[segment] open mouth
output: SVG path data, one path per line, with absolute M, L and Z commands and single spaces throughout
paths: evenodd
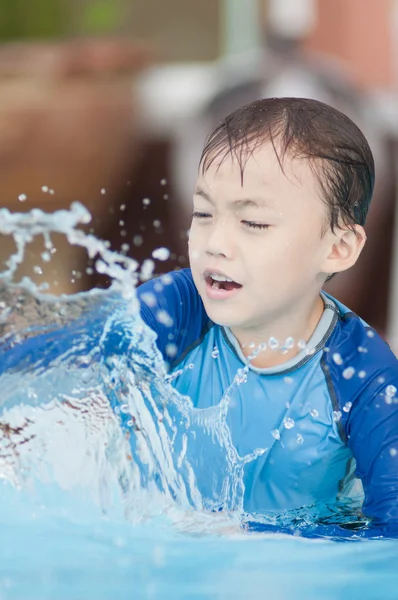
M 234 289 L 238 289 L 242 287 L 241 285 L 231 280 L 227 280 L 215 279 L 211 276 L 210 275 L 206 277 L 206 283 L 213 289 L 220 289 L 228 291 L 232 291 Z
M 215 299 L 220 299 L 228 297 L 232 294 L 236 293 L 240 289 L 242 288 L 242 285 L 232 280 L 226 276 L 216 273 L 212 273 L 206 272 L 205 277 L 207 294 L 210 298 Z

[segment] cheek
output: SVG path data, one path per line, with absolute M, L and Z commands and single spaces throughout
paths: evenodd
M 194 262 L 198 260 L 200 256 L 200 247 L 198 237 L 191 229 L 189 234 L 188 243 L 188 250 L 189 258 L 190 262 Z

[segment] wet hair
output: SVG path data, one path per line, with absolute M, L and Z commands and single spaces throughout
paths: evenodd
M 267 143 L 272 144 L 282 170 L 285 156 L 308 159 L 310 166 L 320 185 L 322 198 L 327 207 L 327 225 L 333 231 L 340 226 L 364 225 L 374 188 L 375 174 L 374 159 L 367 140 L 359 128 L 346 115 L 326 104 L 312 99 L 290 98 L 266 98 L 246 105 L 235 110 L 227 116 L 208 138 L 203 151 L 200 164 L 203 173 L 215 162 L 218 166 L 231 155 L 240 165 L 242 186 L 246 162 L 253 152 Z

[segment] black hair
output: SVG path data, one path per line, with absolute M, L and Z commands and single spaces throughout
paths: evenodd
M 200 163 L 203 173 L 216 161 L 219 166 L 229 155 L 237 160 L 241 170 L 241 182 L 243 182 L 245 164 L 255 150 L 267 143 L 272 144 L 282 170 L 284 157 L 287 153 L 291 157 L 308 159 L 321 187 L 323 199 L 328 209 L 328 225 L 332 231 L 341 224 L 349 227 L 355 224 L 364 225 L 373 192 L 375 179 L 374 159 L 368 143 L 364 135 L 351 119 L 331 106 L 313 99 L 289 98 L 268 98 L 253 102 L 237 109 L 227 116 L 208 138 L 203 151 Z

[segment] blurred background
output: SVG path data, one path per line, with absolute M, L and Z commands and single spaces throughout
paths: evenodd
M 38 207 L 48 211 L 69 207 L 72 201 L 79 200 L 89 209 L 93 217 L 88 229 L 110 242 L 111 246 L 143 263 L 157 247 L 167 247 L 171 252 L 167 261 L 155 260 L 155 274 L 187 266 L 187 242 L 193 186 L 203 142 L 222 117 L 241 104 L 266 96 L 296 96 L 317 98 L 335 106 L 352 117 L 368 137 L 375 156 L 377 171 L 376 191 L 367 222 L 368 243 L 356 267 L 332 280 L 326 289 L 367 320 L 398 350 L 398 215 L 397 207 L 398 115 L 398 0 L 166 0 L 0 0 L 0 206 L 22 212 Z M 64 239 L 53 237 L 56 249 L 49 263 L 41 241 L 30 244 L 22 271 L 38 283 L 49 282 L 52 293 L 69 293 L 108 284 L 95 273 L 84 252 L 68 247 Z M 0 239 L 0 263 L 4 263 L 14 246 L 11 239 Z

